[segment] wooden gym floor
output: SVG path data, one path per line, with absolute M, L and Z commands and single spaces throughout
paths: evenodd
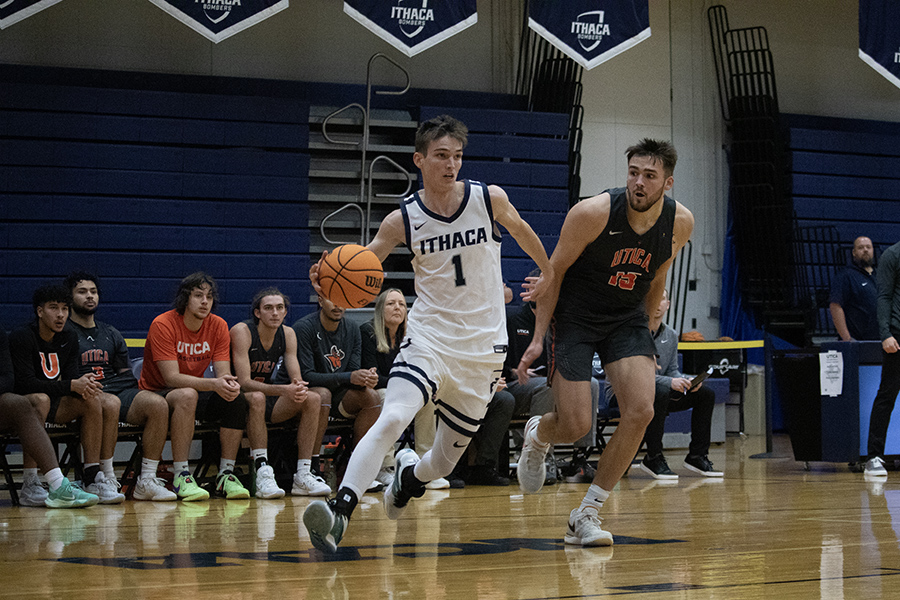
M 669 463 L 682 477 L 674 484 L 661 484 L 635 470 L 620 483 L 605 511 L 605 526 L 616 535 L 612 548 L 567 547 L 561 542 L 569 511 L 581 500 L 586 484 L 559 484 L 524 498 L 516 487 L 434 491 L 413 502 L 398 522 L 385 518 L 378 495 L 366 496 L 350 525 L 338 554 L 327 558 L 312 549 L 300 520 L 308 499 L 288 497 L 282 500 L 152 504 L 136 502 L 78 510 L 12 508 L 5 498 L 0 510 L 0 598 L 146 599 L 379 598 L 437 599 L 504 598 L 605 598 L 614 597 L 695 599 L 812 598 L 875 600 L 900 597 L 900 474 L 892 472 L 886 483 L 870 483 L 843 464 L 813 463 L 811 472 L 792 458 L 788 439 L 778 436 L 773 458 L 749 458 L 764 451 L 764 439 L 731 437 L 710 453 L 716 466 L 726 466 L 724 482 L 686 476 L 681 452 L 668 452 Z

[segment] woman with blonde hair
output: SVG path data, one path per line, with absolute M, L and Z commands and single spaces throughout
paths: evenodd
M 407 318 L 407 306 L 404 295 L 399 289 L 389 288 L 381 292 L 375 300 L 374 315 L 372 321 L 364 323 L 360 326 L 362 342 L 361 368 L 376 368 L 378 375 L 378 383 L 375 389 L 383 398 L 386 388 L 391 366 L 399 350 L 400 345 L 406 333 Z M 414 423 L 416 453 L 421 457 L 434 444 L 435 428 L 434 405 L 429 403 L 416 415 Z M 442 489 L 451 486 L 446 478 L 440 478 L 427 484 L 428 489 Z

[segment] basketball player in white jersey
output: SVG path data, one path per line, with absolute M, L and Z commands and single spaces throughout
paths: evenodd
M 467 180 L 457 181 L 468 131 L 463 123 L 445 114 L 421 124 L 416 135 L 414 163 L 421 170 L 424 188 L 403 200 L 400 208 L 387 215 L 369 247 L 383 262 L 397 245 L 405 243 L 412 251 L 417 299 L 409 314 L 407 336 L 392 367 L 382 413 L 354 451 L 336 497 L 327 503 L 320 501 L 309 504 L 303 516 L 313 544 L 324 552 L 335 552 L 358 500 L 379 470 L 383 456 L 426 403 L 434 402 L 438 423 L 434 445 L 420 460 L 411 448 L 397 453 L 394 483 L 384 493 L 384 507 L 389 518 L 396 519 L 412 497 L 421 497 L 427 482 L 449 475 L 481 423 L 502 369 L 507 347 L 500 255 L 501 236 L 496 224 L 502 225 L 541 269 L 552 269 L 540 239 L 518 213 L 501 188 Z M 318 264 L 310 269 L 310 279 L 318 292 Z

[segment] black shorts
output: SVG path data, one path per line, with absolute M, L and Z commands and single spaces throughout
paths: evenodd
M 133 378 L 114 377 L 106 380 L 102 380 L 103 387 L 102 391 L 115 396 L 119 398 L 121 405 L 118 420 L 122 423 L 126 423 L 128 413 L 135 397 L 141 391 L 136 380 Z
M 548 378 L 552 380 L 553 373 L 558 370 L 563 378 L 569 381 L 590 381 L 592 374 L 592 363 L 594 352 L 598 354 L 602 364 L 607 365 L 618 360 L 633 356 L 657 356 L 657 351 L 648 324 L 647 315 L 638 313 L 627 319 L 613 324 L 587 328 L 583 323 L 570 321 L 563 319 L 555 319 L 551 326 L 551 363 Z
M 272 424 L 272 414 L 275 406 L 280 397 L 281 396 L 266 396 L 265 417 L 265 422 Z M 279 422 L 280 424 L 295 421 L 299 423 L 299 414 Z
M 226 428 L 245 430 L 249 406 L 245 396 L 241 392 L 231 403 L 212 391 L 199 391 L 197 405 L 194 418 L 203 422 L 214 423 Z M 165 397 L 176 388 L 166 388 L 154 392 Z

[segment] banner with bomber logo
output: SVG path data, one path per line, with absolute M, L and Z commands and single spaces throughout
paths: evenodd
M 530 0 L 529 27 L 583 67 L 589 70 L 651 37 L 648 0 L 567 0 L 563 2 L 556 0 Z
M 40 11 L 63 0 L 0 0 L 0 30 L 8 27 Z
M 896 0 L 859 0 L 859 57 L 870 66 L 896 86 L 900 87 L 900 3 Z
M 413 56 L 443 41 L 476 23 L 477 19 L 476 0 L 344 0 L 344 12 L 381 38 L 409 57 Z
M 154 4 L 192 29 L 212 41 L 217 43 L 256 24 L 288 7 L 288 0 L 149 0 Z

